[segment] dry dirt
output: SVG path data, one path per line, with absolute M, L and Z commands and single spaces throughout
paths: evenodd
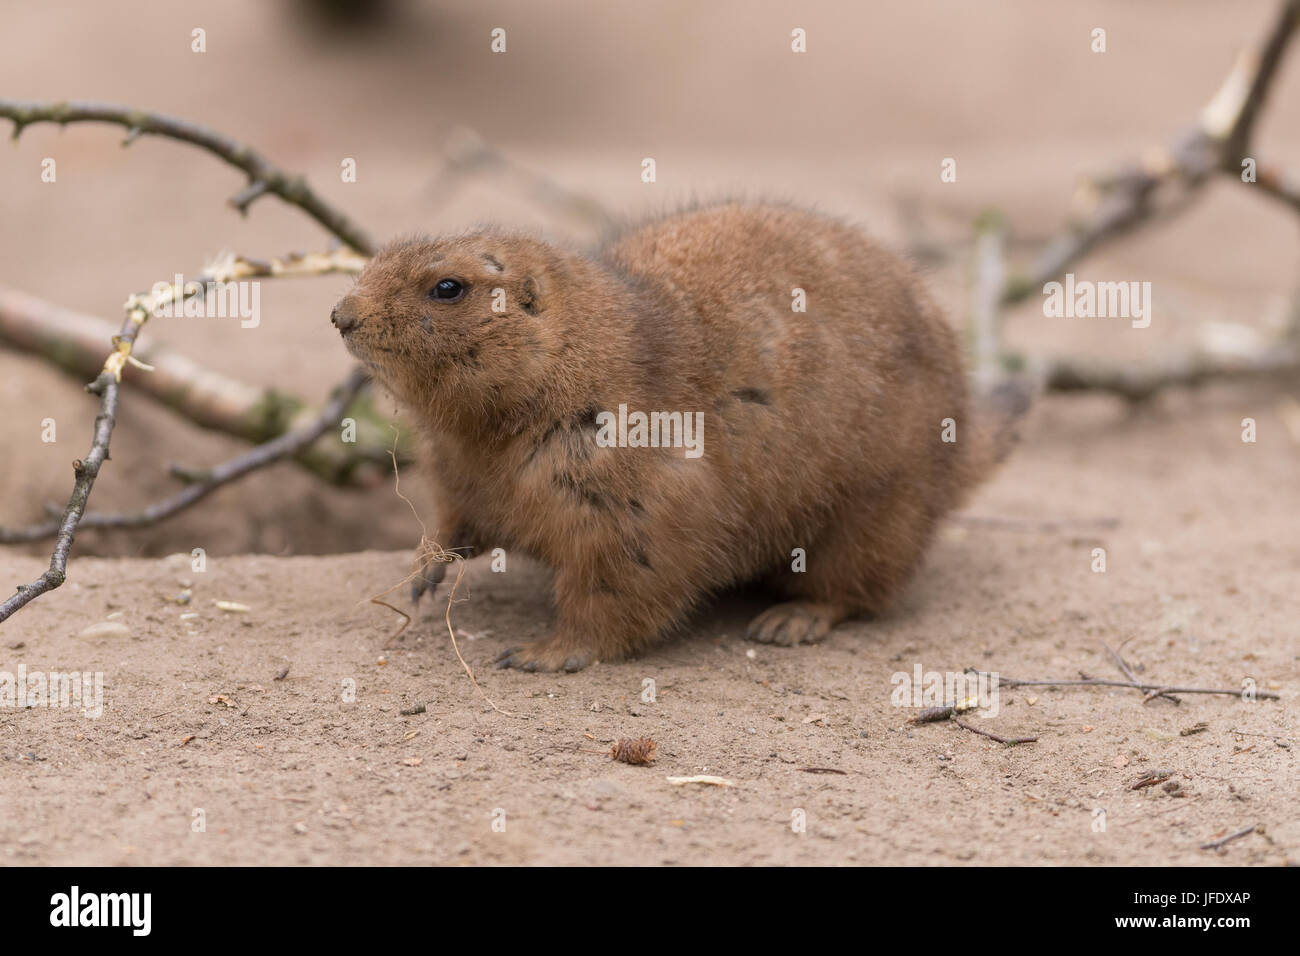
M 1052 398 L 1031 412 L 1017 454 L 968 507 L 969 518 L 949 522 L 914 587 L 887 617 L 843 625 L 820 647 L 751 647 L 740 636 L 761 595 L 724 595 L 677 637 L 643 658 L 558 677 L 492 671 L 485 663 L 502 647 L 544 634 L 551 616 L 543 572 L 513 561 L 504 575 L 473 561 L 451 614 L 461 648 L 498 713 L 475 690 L 447 640 L 445 590 L 395 643 L 398 615 L 365 600 L 403 579 L 418 532 L 393 489 L 327 490 L 289 464 L 277 467 L 146 533 L 80 536 L 67 584 L 0 626 L 0 670 L 103 672 L 103 713 L 0 707 L 0 860 L 10 864 L 507 863 L 1260 864 L 1300 863 L 1300 667 L 1296 583 L 1300 576 L 1300 439 L 1289 426 L 1300 383 L 1278 382 L 1171 392 L 1138 411 L 1106 398 Z M 306 35 L 283 5 L 229 3 L 25 5 L 0 13 L 0 88 L 7 97 L 117 100 L 198 119 L 256 144 L 381 236 L 494 220 L 582 239 L 582 230 L 495 175 L 439 189 L 439 146 L 456 126 L 471 126 L 518 161 L 629 215 L 720 192 L 789 196 L 854 218 L 898 246 L 910 232 L 896 199 L 915 197 L 928 233 L 961 240 L 979 210 L 998 205 L 1024 240 L 1045 237 L 1061 220 L 1076 177 L 1170 138 L 1212 93 L 1238 47 L 1259 35 L 1273 4 L 1178 2 L 840 4 L 666 3 L 603 8 L 578 3 L 424 4 L 388 34 Z M 0 283 L 114 320 L 124 297 L 228 247 L 259 256 L 324 243 L 312 223 L 266 199 L 243 221 L 222 204 L 241 183 L 228 169 L 177 144 L 144 141 L 120 150 L 118 130 L 33 128 L 0 156 Z M 1152 280 L 1157 294 L 1152 328 L 1042 319 L 1034 302 L 1012 314 L 1007 337 L 1031 353 L 1072 350 L 1126 362 L 1190 340 L 1200 320 L 1267 323 L 1291 295 L 1299 247 L 1292 215 L 1225 182 L 1188 213 L 1081 262 L 1080 277 Z M 201 322 L 153 323 L 145 331 L 228 374 L 320 399 L 349 363 L 326 319 L 345 279 L 263 286 L 264 323 L 255 331 Z M 94 404 L 73 381 L 27 357 L 0 351 L 1 522 L 24 524 L 65 493 L 69 460 L 84 453 Z M 999 713 L 972 724 L 1039 741 L 1010 748 L 947 723 L 916 726 L 891 702 L 892 674 L 977 667 L 1020 678 L 1118 677 L 1102 643 L 1118 644 L 1146 681 L 1276 691 L 1278 702 L 1184 694 L 1179 706 L 1127 689 L 1002 688 Z M 240 444 L 183 424 L 128 388 L 110 462 L 92 500 L 98 509 L 136 506 L 172 490 L 165 463 L 220 461 Z M 1300 65 L 1286 67 L 1260 131 L 1260 151 L 1300 167 Z M 965 261 L 930 268 L 935 293 L 958 318 L 967 308 Z M 618 736 L 658 740 L 653 767 L 618 765 L 600 754 Z M 0 549 L 0 581 L 28 581 L 43 568 L 42 548 Z M 1129 785 L 1154 770 L 1171 770 L 1183 796 Z M 671 786 L 668 776 L 718 774 L 735 786 Z M 1253 823 L 1262 829 L 1215 852 L 1197 846 Z M 509 54 L 486 55 L 488 29 L 509 28 Z M 791 25 L 810 31 L 805 59 L 787 53 Z M 1106 26 L 1111 52 L 1088 53 L 1088 30 Z M 938 183 L 942 157 L 959 158 L 959 183 Z M 337 181 L 342 156 L 358 158 L 359 183 Z M 655 188 L 637 179 L 645 155 L 660 161 Z M 193 27 L 208 29 L 208 53 L 189 53 Z M 44 156 L 58 158 L 58 183 L 39 182 Z M 42 418 L 59 421 L 58 443 L 39 442 Z M 1245 417 L 1257 420 L 1258 442 L 1240 441 Z M 207 549 L 206 570 L 191 570 L 191 548 Z M 1106 573 L 1092 571 L 1095 547 L 1107 551 Z M 109 619 L 117 634 L 82 633 Z

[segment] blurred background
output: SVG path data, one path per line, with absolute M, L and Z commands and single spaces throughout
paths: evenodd
M 583 244 L 596 237 L 599 207 L 620 220 L 715 196 L 786 197 L 854 220 L 891 247 L 913 256 L 956 325 L 965 322 L 971 297 L 970 244 L 977 216 L 992 209 L 1006 217 L 1010 258 L 1025 256 L 1062 227 L 1079 181 L 1169 141 L 1195 121 L 1243 48 L 1259 42 L 1278 9 L 1272 0 L 1177 0 L 821 2 L 584 2 L 521 0 L 363 3 L 248 0 L 36 4 L 0 3 L 0 97 L 38 100 L 93 99 L 141 107 L 202 123 L 251 144 L 283 168 L 304 173 L 324 197 L 380 239 L 496 222 Z M 119 324 L 126 295 L 199 268 L 222 249 L 260 257 L 325 248 L 329 236 L 297 210 L 265 197 L 243 218 L 226 204 L 243 177 L 205 152 L 151 136 L 122 149 L 120 128 L 36 125 L 0 152 L 0 284 Z M 1296 213 L 1227 179 L 1212 183 L 1185 213 L 1104 247 L 1074 267 L 1080 277 L 1153 282 L 1155 319 L 1148 330 L 1122 322 L 1045 320 L 1037 294 L 1008 313 L 1005 339 L 1024 353 L 1067 352 L 1138 361 L 1184 342 L 1204 320 L 1264 327 L 1285 315 L 1295 294 L 1300 235 Z M 81 553 L 158 554 L 203 544 L 211 552 L 305 553 L 413 546 L 410 513 L 385 484 L 366 490 L 331 489 L 293 464 L 277 464 L 153 529 L 78 535 Z M 246 330 L 224 321 L 152 321 L 143 333 L 244 382 L 279 387 L 319 403 L 351 364 L 327 318 L 351 279 L 337 276 L 262 283 L 262 325 Z M 32 357 L 0 347 L 1 524 L 24 525 L 40 518 L 46 502 L 66 501 L 70 460 L 85 453 L 96 404 L 77 380 Z M 138 508 L 176 490 L 167 463 L 215 464 L 247 446 L 186 422 L 129 388 L 129 371 L 110 463 L 93 493 L 94 510 Z M 1300 168 L 1300 66 L 1292 59 L 1282 69 L 1254 137 L 1259 155 Z M 1117 398 L 1061 398 L 1034 440 L 1068 445 L 1133 413 Z M 1002 501 L 1033 504 L 1033 481 L 1016 486 L 1013 462 Z M 496 151 L 501 161 L 455 167 L 475 142 Z M 1202 415 L 1206 407 L 1172 395 L 1165 413 Z M 58 421 L 58 443 L 39 441 L 42 418 Z M 807 54 L 791 54 L 791 29 L 807 30 Z M 58 183 L 41 182 L 42 158 L 57 159 Z M 940 182 L 940 162 L 957 159 L 957 182 Z M 494 27 L 506 29 L 507 53 L 490 52 Z M 641 182 L 642 158 L 656 159 L 657 182 Z M 343 159 L 356 159 L 357 182 L 340 181 Z M 1095 27 L 1107 30 L 1106 53 L 1090 49 Z M 194 29 L 205 30 L 206 52 L 191 52 Z M 1169 434 L 1170 454 L 1185 448 L 1186 435 Z

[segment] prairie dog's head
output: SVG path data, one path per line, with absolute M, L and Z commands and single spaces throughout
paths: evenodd
M 566 283 L 579 281 L 571 273 L 589 266 L 583 260 L 563 254 L 537 239 L 479 233 L 454 238 L 401 240 L 385 247 L 368 263 L 352 291 L 338 302 L 330 316 L 347 347 L 394 395 L 431 421 L 470 421 L 512 414 L 536 405 L 552 381 L 565 379 L 564 364 L 573 362 L 575 340 L 580 339 L 583 308 L 571 308 L 572 298 L 561 294 Z

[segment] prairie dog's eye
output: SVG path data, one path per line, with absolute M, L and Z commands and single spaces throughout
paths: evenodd
M 429 296 L 435 300 L 445 302 L 453 302 L 462 298 L 466 291 L 466 286 L 456 279 L 444 278 L 436 283 L 430 291 Z

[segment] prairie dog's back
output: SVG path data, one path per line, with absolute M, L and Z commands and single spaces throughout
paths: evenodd
M 618 270 L 651 283 L 673 302 L 670 326 L 645 329 L 680 368 L 669 380 L 678 393 L 664 398 L 720 416 L 724 428 L 713 428 L 710 453 L 725 456 L 725 465 L 747 472 L 744 488 L 758 506 L 775 494 L 816 509 L 832 488 L 888 481 L 902 473 L 929 512 L 947 510 L 942 497 L 954 503 L 969 475 L 963 446 L 968 396 L 956 337 L 907 265 L 855 228 L 816 213 L 785 205 L 729 203 L 681 213 L 643 226 L 615 240 L 603 254 Z M 940 441 L 944 418 L 957 422 L 958 442 Z M 806 311 L 793 309 L 801 293 Z

